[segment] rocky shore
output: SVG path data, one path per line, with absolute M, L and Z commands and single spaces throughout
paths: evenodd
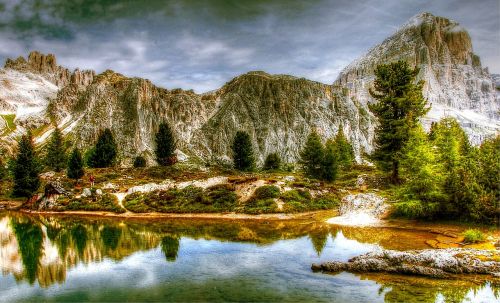
M 398 274 L 425 276 L 435 278 L 453 278 L 454 275 L 469 274 L 473 274 L 488 275 L 495 278 L 500 278 L 500 252 L 483 250 L 451 248 L 453 249 L 432 249 L 405 251 L 381 250 L 370 252 L 353 258 L 345 262 L 328 262 L 320 264 L 313 264 L 311 270 L 335 273 L 344 271 L 357 273 L 384 272 Z

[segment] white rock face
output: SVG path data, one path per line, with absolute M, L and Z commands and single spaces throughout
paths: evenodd
M 500 129 L 500 123 L 498 113 L 500 103 L 497 99 L 494 81 L 486 69 L 482 69 L 479 57 L 473 53 L 471 40 L 467 31 L 456 22 L 445 18 L 434 16 L 428 13 L 423 13 L 412 18 L 393 35 L 374 47 L 365 55 L 352 63 L 342 71 L 335 84 L 349 88 L 349 96 L 364 104 L 376 101 L 369 95 L 369 88 L 373 87 L 374 71 L 377 65 L 404 59 L 411 65 L 420 69 L 418 80 L 425 80 L 424 95 L 432 105 L 431 110 L 422 121 L 425 127 L 429 128 L 431 123 L 447 116 L 456 118 L 469 136 L 472 142 L 477 144 L 486 137 L 496 134 Z

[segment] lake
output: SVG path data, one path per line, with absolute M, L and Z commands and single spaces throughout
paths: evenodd
M 352 257 L 381 247 L 400 250 L 426 248 L 425 241 L 434 237 L 430 232 L 392 228 L 361 228 L 333 226 L 314 220 L 238 220 L 162 219 L 151 220 L 124 218 L 92 218 L 88 217 L 31 215 L 3 211 L 0 215 L 0 301 L 12 302 L 19 301 L 189 301 L 346 302 L 497 302 L 500 298 L 500 287 L 484 283 L 474 283 L 458 280 L 438 280 L 382 274 L 361 274 L 342 273 L 335 275 L 311 272 L 311 263 L 332 260 L 345 261 Z

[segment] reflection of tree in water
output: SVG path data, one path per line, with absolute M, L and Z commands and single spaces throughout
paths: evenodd
M 21 222 L 16 218 L 11 219 L 11 224 L 17 240 L 23 264 L 28 281 L 32 284 L 35 282 L 36 277 L 41 255 L 42 255 L 43 241 L 43 233 L 41 227 L 31 221 Z
M 83 225 L 78 224 L 71 229 L 71 234 L 74 242 L 79 256 L 82 257 L 86 246 L 88 238 L 87 231 Z
M 484 280 L 484 277 L 475 277 L 465 276 L 456 280 L 442 279 L 433 279 L 424 277 L 408 276 L 380 273 L 359 274 L 362 279 L 367 279 L 372 280 L 382 285 L 379 290 L 379 294 L 384 293 L 384 301 L 389 303 L 404 302 L 412 303 L 413 302 L 437 302 L 439 297 L 442 296 L 443 302 L 452 303 L 464 302 L 467 295 L 471 290 L 477 297 L 477 292 L 482 289 L 489 286 L 492 290 L 495 298 L 500 299 L 500 285 L 494 283 L 490 283 Z
M 312 232 L 309 234 L 309 238 L 310 238 L 315 251 L 316 251 L 317 255 L 320 256 L 327 242 L 329 234 L 329 230 L 327 229 L 322 229 L 324 230 L 319 230 Z
M 176 260 L 179 248 L 179 240 L 177 237 L 167 236 L 162 238 L 161 243 L 161 248 L 165 256 L 167 261 L 172 262 Z
M 101 237 L 103 241 L 104 246 L 108 249 L 115 250 L 118 246 L 119 240 L 122 234 L 122 230 L 119 228 L 114 227 L 110 226 L 106 226 L 102 229 L 101 233 Z

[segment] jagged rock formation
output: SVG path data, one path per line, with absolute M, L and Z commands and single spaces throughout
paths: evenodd
M 374 47 L 364 56 L 347 66 L 341 73 L 335 83 L 340 86 L 349 88 L 349 96 L 356 99 L 363 104 L 375 101 L 368 92 L 375 78 L 374 71 L 377 65 L 404 59 L 411 65 L 420 69 L 418 80 L 425 80 L 424 95 L 432 105 L 432 109 L 423 121 L 425 126 L 429 127 L 432 121 L 436 121 L 445 116 L 451 116 L 457 118 L 474 143 L 478 143 L 486 136 L 493 134 L 500 129 L 498 112 L 500 104 L 496 99 L 496 91 L 494 82 L 487 70 L 481 67 L 480 58 L 474 54 L 470 37 L 466 30 L 456 22 L 442 17 L 436 17 L 429 13 L 422 13 L 412 18 L 393 35 L 378 45 Z
M 228 159 L 232 139 L 237 130 L 244 129 L 251 134 L 258 162 L 262 162 L 267 154 L 277 151 L 285 161 L 296 161 L 300 148 L 311 130 L 316 129 L 325 140 L 335 135 L 341 125 L 353 145 L 359 161 L 361 154 L 372 152 L 376 121 L 366 105 L 373 101 L 368 91 L 374 80 L 373 70 L 379 64 L 402 59 L 420 68 L 419 78 L 425 81 L 424 93 L 432 104 L 432 110 L 423 121 L 426 126 L 446 115 L 457 118 L 475 143 L 479 143 L 484 137 L 497 133 L 500 128 L 496 85 L 486 69 L 482 68 L 479 58 L 473 53 L 469 34 L 454 21 L 424 13 L 414 17 L 392 36 L 371 50 L 363 57 L 349 65 L 331 86 L 301 78 L 283 75 L 272 75 L 262 72 L 250 72 L 235 78 L 219 89 L 205 94 L 196 94 L 192 91 L 163 89 L 144 79 L 126 77 L 110 70 L 96 76 L 93 71 L 76 70 L 72 73 L 57 64 L 54 56 L 33 52 L 25 59 L 7 60 L 4 69 L 0 70 L 0 136 L 0 149 L 10 151 L 13 139 L 29 127 L 37 129 L 36 143 L 43 143 L 52 132 L 51 122 L 55 122 L 74 143 L 84 149 L 92 145 L 101 129 L 110 127 L 120 147 L 119 158 L 124 165 L 140 153 L 152 163 L 154 146 L 154 135 L 160 122 L 166 121 L 172 125 L 179 140 L 179 148 L 183 153 L 209 161 Z M 10 128 L 6 115 L 15 115 L 15 129 Z

